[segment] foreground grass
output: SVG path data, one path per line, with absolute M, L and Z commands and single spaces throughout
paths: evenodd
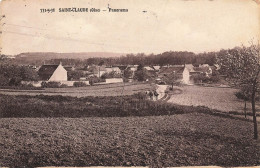
M 0 117 L 5 118 L 14 118 L 18 117 L 20 118 L 27 117 L 31 118 L 40 117 L 70 117 L 74 118 L 85 117 L 116 117 L 139 116 L 148 116 L 171 115 L 178 114 L 191 113 L 197 111 L 207 113 L 211 111 L 206 108 L 200 108 L 176 105 L 165 103 L 154 102 L 146 99 L 146 94 L 140 93 L 133 95 L 129 96 L 103 97 L 88 97 L 80 98 L 65 96 L 54 96 L 40 95 L 32 96 L 24 95 L 16 96 L 4 95 L 0 95 Z
M 238 90 L 231 88 L 223 88 L 211 87 L 191 86 L 186 86 L 182 87 L 182 92 L 183 93 L 172 96 L 168 102 L 173 103 L 180 104 L 178 105 L 199 106 L 205 106 L 210 108 L 228 112 L 229 111 L 234 111 L 243 112 L 244 106 L 244 102 L 236 98 L 235 93 Z M 248 103 L 248 111 L 250 111 L 250 106 Z
M 0 119 L 0 166 L 21 167 L 50 166 L 149 166 L 153 167 L 172 166 L 195 166 L 208 165 L 231 166 L 246 166 L 259 165 L 260 150 L 252 139 L 252 123 L 245 121 L 238 120 L 198 113 L 192 113 L 188 114 L 181 114 L 169 116 L 131 117 L 89 118 L 4 118 Z
M 149 84 L 145 83 L 116 83 L 114 84 L 98 85 L 82 87 L 78 87 L 58 88 L 44 88 L 44 90 L 23 90 L 25 91 L 17 90 L 0 90 L 0 94 L 13 95 L 27 95 L 34 96 L 42 94 L 43 95 L 55 96 L 56 95 L 79 97 L 94 96 L 117 96 L 126 95 L 130 95 L 143 91 L 143 92 L 152 88 L 153 87 Z M 38 88 L 41 89 L 43 88 Z
M 204 165 L 237 166 L 260 165 L 260 150 L 253 138 L 252 122 L 204 107 L 184 106 L 146 100 L 142 93 L 129 96 L 105 97 L 87 97 L 83 98 L 39 95 L 35 96 L 16 96 L 0 95 L 0 166 L 19 167 L 54 166 L 149 166 L 153 167 L 176 166 L 199 166 Z

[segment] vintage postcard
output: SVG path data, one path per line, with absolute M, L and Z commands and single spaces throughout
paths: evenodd
M 193 166 L 230 167 L 260 166 L 260 47 L 259 40 L 260 26 L 259 1 L 255 0 L 95 0 L 1 0 L 0 5 L 0 167 L 189 167 Z

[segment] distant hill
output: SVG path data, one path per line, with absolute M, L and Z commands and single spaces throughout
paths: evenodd
M 45 52 L 29 52 L 27 53 L 22 53 L 15 56 L 15 59 L 20 59 L 37 60 L 43 60 L 68 58 L 69 59 L 85 59 L 93 57 L 101 57 L 105 58 L 112 57 L 117 57 L 122 56 L 127 54 L 120 53 L 104 52 L 89 52 L 71 53 L 63 53 Z

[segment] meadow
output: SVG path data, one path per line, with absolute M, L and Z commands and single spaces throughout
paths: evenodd
M 158 116 L 128 117 L 107 117 L 71 118 L 0 118 L 0 166 L 19 167 L 56 166 L 146 166 L 155 167 L 178 166 L 207 166 L 211 165 L 228 166 L 252 166 L 260 164 L 260 150 L 257 142 L 252 139 L 252 122 L 193 112 L 195 113 Z
M 230 103 L 232 99 L 230 97 L 235 90 L 218 88 L 208 88 L 184 87 L 175 94 L 171 95 L 170 103 L 149 101 L 144 93 L 135 93 L 135 89 L 143 90 L 148 89 L 152 86 L 145 84 L 136 86 L 127 86 L 132 95 L 104 96 L 105 91 L 110 89 L 121 94 L 116 84 L 109 88 L 104 85 L 89 87 L 75 88 L 75 92 L 87 89 L 99 92 L 101 96 L 91 96 L 85 97 L 37 94 L 33 96 L 27 95 L 10 95 L 0 94 L 0 166 L 17 167 L 58 166 L 141 166 L 158 167 L 181 166 L 207 166 L 211 165 L 226 166 L 251 166 L 260 165 L 260 145 L 258 141 L 253 140 L 253 123 L 249 120 L 215 109 L 221 96 L 223 100 L 218 107 L 229 108 L 222 103 Z M 190 104 L 179 104 L 173 101 L 178 96 L 190 97 Z M 66 92 L 66 87 L 54 92 Z M 201 102 L 205 104 L 195 104 L 194 99 Z M 215 101 L 215 106 L 208 102 Z M 185 103 L 184 98 L 178 97 Z M 209 108 L 203 105 L 212 105 Z M 202 98 L 202 94 L 207 95 Z
M 244 101 L 237 99 L 236 95 L 234 94 L 238 91 L 237 89 L 229 88 L 212 87 L 192 86 L 182 86 L 184 87 L 179 87 L 177 88 L 182 90 L 181 94 L 176 94 L 172 95 L 168 102 L 171 103 L 182 105 L 193 106 L 204 106 L 209 108 L 227 112 L 233 111 L 236 112 L 243 112 L 244 108 Z M 249 113 L 251 109 L 251 105 L 249 101 L 247 105 L 248 111 Z M 258 101 L 256 107 L 258 110 L 259 108 L 258 112 L 260 112 L 260 105 Z
M 58 88 L 44 88 L 44 90 L 12 90 L 0 89 L 0 94 L 15 95 L 29 95 L 33 96 L 42 94 L 43 95 L 54 95 L 71 96 L 75 97 L 96 96 L 113 96 L 130 95 L 143 91 L 149 90 L 153 86 L 149 84 L 145 83 L 124 83 L 126 84 L 120 83 L 116 83 L 114 84 L 98 85 L 82 87 L 78 87 Z

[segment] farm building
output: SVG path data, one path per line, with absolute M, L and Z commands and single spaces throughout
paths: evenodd
M 205 74 L 206 76 L 210 76 L 212 73 L 212 69 L 208 66 L 204 65 L 206 66 L 195 67 L 191 64 L 184 64 L 186 65 L 182 65 L 166 66 L 161 68 L 159 74 L 158 78 L 163 78 L 163 76 L 166 76 L 172 73 L 176 73 L 177 77 L 183 82 L 181 83 L 188 84 L 192 84 L 193 82 L 191 77 L 196 74 Z
M 175 73 L 177 77 L 177 79 L 178 77 L 180 81 L 183 81 L 183 77 L 184 67 L 183 65 L 176 65 L 174 66 L 166 67 L 162 67 L 160 70 L 159 74 L 158 75 L 159 79 L 163 79 L 166 76 L 172 73 Z
M 60 64 L 58 65 L 42 65 L 39 70 L 38 73 L 39 76 L 42 81 L 67 81 L 67 72 L 65 68 Z
M 138 70 L 137 69 L 138 65 L 130 65 L 126 68 L 130 68 L 130 70 L 134 72 Z
M 119 73 L 117 74 L 121 74 L 121 71 L 119 67 L 107 67 L 105 68 L 107 73 L 114 72 Z
M 183 73 L 183 83 L 186 84 L 191 84 L 194 82 L 191 80 L 191 76 L 193 76 L 195 74 L 204 74 L 208 77 L 212 74 L 212 70 L 210 66 L 206 65 L 201 66 L 197 67 L 195 67 L 191 64 L 185 64 L 185 67 Z
M 158 65 L 152 67 L 157 71 L 159 71 L 161 67 Z
M 209 67 L 209 65 L 207 64 L 200 64 L 199 67 Z
M 146 69 L 148 71 L 155 71 L 154 67 L 150 66 L 145 66 L 144 69 Z

